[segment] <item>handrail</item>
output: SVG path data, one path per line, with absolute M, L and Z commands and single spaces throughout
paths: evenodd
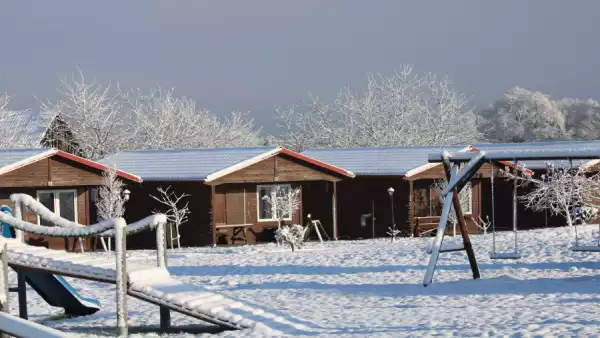
M 0 221 L 8 224 L 15 229 L 38 235 L 68 238 L 89 237 L 96 236 L 110 229 L 114 228 L 114 224 L 117 219 L 103 221 L 99 223 L 83 227 L 72 228 L 50 227 L 38 225 L 21 220 L 4 213 L 0 213 Z
M 0 331 L 14 337 L 35 338 L 73 337 L 73 335 L 49 327 L 8 314 L 9 313 L 0 312 Z
M 128 224 L 125 230 L 127 235 L 135 234 L 143 231 L 147 229 L 153 230 L 154 229 L 161 224 L 166 224 L 167 220 L 166 215 L 162 214 L 156 214 L 147 217 L 134 223 Z M 100 234 L 100 236 L 105 237 L 115 237 L 115 229 L 110 229 Z

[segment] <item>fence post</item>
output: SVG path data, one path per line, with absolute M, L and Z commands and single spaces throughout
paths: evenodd
M 165 222 L 159 221 L 156 230 L 157 259 L 157 266 L 161 268 L 167 269 L 167 257 L 165 227 L 166 226 Z
M 126 262 L 126 232 L 125 234 L 126 224 L 124 218 L 118 218 L 113 221 L 115 221 L 115 239 L 116 241 L 115 246 L 116 268 L 117 316 L 118 336 L 127 336 L 128 332 L 127 286 L 128 280 Z
M 1 280 L 0 286 L 1 288 L 0 293 L 1 291 L 0 298 L 0 311 L 4 312 L 9 313 L 9 287 L 8 274 L 7 251 L 7 244 L 3 238 L 0 238 L 0 246 L 1 268 L 1 272 L 0 276 Z
M 21 203 L 15 200 L 14 205 L 15 212 L 14 214 L 15 218 L 19 220 L 23 220 L 23 217 Z M 19 242 L 23 242 L 24 240 L 23 231 L 16 229 L 15 230 L 15 237 Z

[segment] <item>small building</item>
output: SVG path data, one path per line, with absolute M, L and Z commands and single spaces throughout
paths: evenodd
M 101 184 L 102 172 L 109 168 L 105 165 L 76 156 L 56 149 L 24 149 L 0 149 L 0 203 L 12 207 L 10 195 L 14 193 L 24 193 L 35 197 L 49 209 L 66 219 L 86 225 L 96 223 L 95 210 L 92 191 Z M 60 238 L 26 236 L 28 243 L 52 248 L 72 250 L 74 244 Z M 116 171 L 120 178 L 129 183 L 141 183 L 140 177 L 121 171 Z M 25 219 L 32 223 L 47 224 L 34 213 L 30 212 L 24 212 Z M 94 245 L 86 242 L 85 246 L 89 248 Z
M 73 138 L 73 135 L 66 124 L 57 113 L 48 111 L 43 112 L 23 111 L 9 111 L 0 113 L 0 148 L 53 148 L 73 154 L 79 154 L 78 147 Z
M 190 194 L 187 199 L 191 213 L 188 222 L 180 227 L 181 245 L 186 246 L 229 244 L 239 242 L 273 241 L 273 231 L 278 225 L 273 206 L 268 204 L 262 197 L 273 195 L 277 189 L 287 192 L 299 188 L 302 203 L 300 209 L 286 216 L 284 223 L 303 224 L 308 215 L 321 221 L 329 236 L 338 237 L 336 199 L 337 182 L 354 176 L 352 172 L 280 147 L 250 147 L 239 148 L 148 150 L 122 151 L 100 162 L 130 172 L 134 172 L 143 179 L 143 183 L 130 185 L 131 197 L 126 206 L 126 219 L 131 220 L 145 216 L 152 210 L 165 212 L 161 204 L 153 199 L 152 195 L 156 196 L 158 187 L 171 187 L 172 192 Z M 153 234 L 142 233 L 127 238 L 130 247 L 147 248 L 154 245 Z

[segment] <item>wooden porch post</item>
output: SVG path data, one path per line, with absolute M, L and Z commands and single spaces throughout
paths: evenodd
M 411 179 L 411 181 L 409 181 L 409 224 L 410 228 L 411 236 L 414 236 L 416 231 L 414 221 L 414 183 Z
M 212 246 L 216 248 L 216 233 L 217 235 L 216 226 L 215 205 L 215 185 L 211 185 L 211 221 L 212 241 Z
M 332 202 L 332 207 L 333 219 L 332 217 L 333 223 L 333 239 L 336 240 L 338 239 L 338 234 L 337 213 L 337 188 L 336 181 L 333 181 Z

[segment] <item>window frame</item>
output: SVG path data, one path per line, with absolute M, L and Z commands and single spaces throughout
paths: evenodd
M 257 185 L 256 195 L 257 197 L 257 222 L 270 222 L 279 221 L 277 217 L 276 210 L 276 206 L 272 205 L 271 213 L 276 218 L 261 218 L 261 206 L 262 200 L 260 196 L 261 189 L 267 188 L 271 190 L 270 191 L 271 198 L 273 198 L 273 195 L 276 190 L 274 188 L 278 186 L 281 187 L 287 187 L 290 194 L 292 191 L 292 185 L 288 183 L 289 184 L 265 184 Z M 291 221 L 293 217 L 293 213 L 290 209 L 288 218 L 282 218 L 281 221 Z
M 75 220 L 72 222 L 79 223 L 78 218 L 78 210 L 77 206 L 78 194 L 77 189 L 46 189 L 42 190 L 36 190 L 36 198 L 39 203 L 40 199 L 40 194 L 49 193 L 54 193 L 54 213 L 62 217 L 60 213 L 60 199 L 57 197 L 62 193 L 73 193 L 74 198 L 73 202 L 74 212 L 74 216 Z M 41 226 L 41 219 L 40 215 L 37 215 L 37 224 Z

